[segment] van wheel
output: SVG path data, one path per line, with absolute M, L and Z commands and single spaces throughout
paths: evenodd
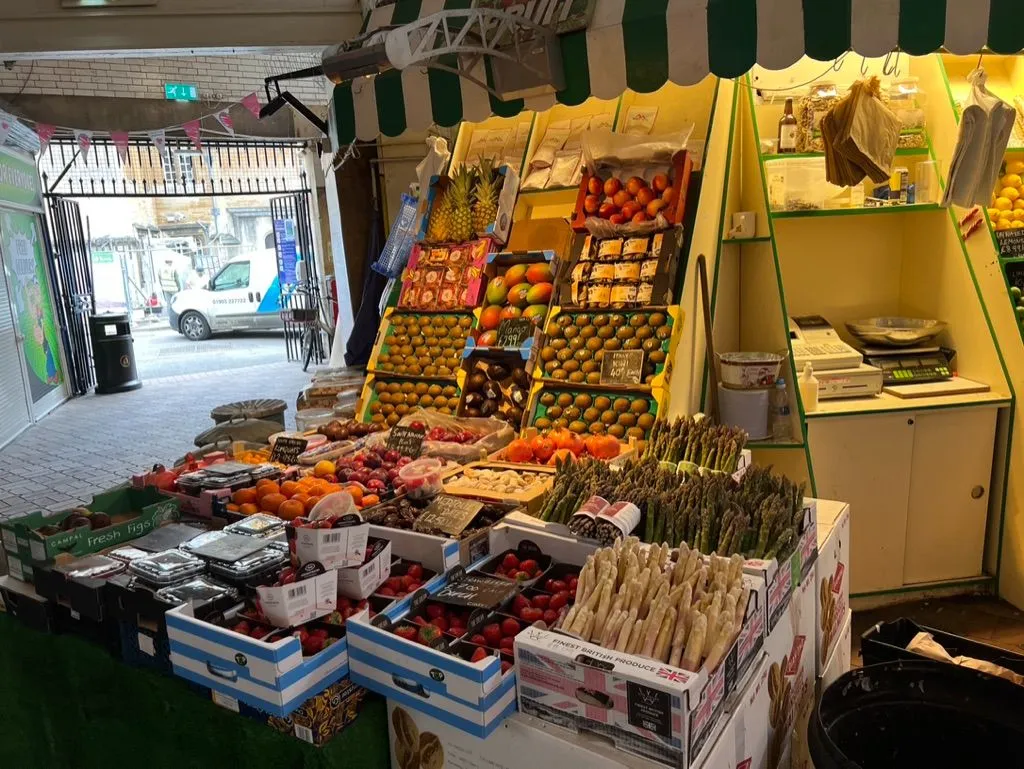
M 185 337 L 193 341 L 200 341 L 208 339 L 211 335 L 210 327 L 207 321 L 200 313 L 193 311 L 187 311 L 181 317 L 179 321 L 179 330 Z

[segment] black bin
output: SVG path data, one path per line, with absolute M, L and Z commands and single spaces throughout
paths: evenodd
M 137 372 L 130 326 L 130 316 L 126 314 L 109 313 L 89 316 L 89 324 L 96 377 L 95 393 L 106 394 L 133 390 L 143 386 Z

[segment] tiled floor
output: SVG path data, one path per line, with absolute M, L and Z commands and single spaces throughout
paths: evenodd
M 279 398 L 287 402 L 286 422 L 293 427 L 296 396 L 311 378 L 298 363 L 279 362 L 221 372 L 170 377 L 146 382 L 140 390 L 112 395 L 91 395 L 69 401 L 0 450 L 0 518 L 33 509 L 60 510 L 91 499 L 92 494 L 127 480 L 131 474 L 158 463 L 169 463 L 192 447 L 194 435 L 214 425 L 209 415 L 213 406 L 250 398 Z
M 966 596 L 904 604 L 854 613 L 852 627 L 853 665 L 860 665 L 860 636 L 876 623 L 882 621 L 889 621 L 902 617 L 913 619 L 916 623 L 1004 648 L 1019 654 L 1024 654 L 1024 613 L 1009 604 L 991 596 Z

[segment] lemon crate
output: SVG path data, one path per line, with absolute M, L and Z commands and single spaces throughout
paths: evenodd
M 544 381 L 536 381 L 533 388 L 527 413 L 527 428 L 533 427 L 542 430 L 554 427 L 566 427 L 571 429 L 574 422 L 583 422 L 585 429 L 572 431 L 582 434 L 611 434 L 623 442 L 632 437 L 643 441 L 648 438 L 655 419 L 667 409 L 668 391 L 663 388 L 652 388 L 648 390 L 603 387 L 587 388 L 570 385 L 564 386 Z M 634 411 L 633 403 L 640 401 L 647 402 L 647 409 Z M 599 422 L 604 425 L 605 429 L 592 432 L 591 426 Z M 609 422 L 608 410 L 614 413 L 614 422 Z M 593 413 L 588 413 L 593 408 L 599 412 L 592 421 Z M 618 430 L 611 427 L 621 427 L 622 435 L 617 435 Z M 607 399 L 610 403 L 606 407 L 602 399 Z M 622 418 L 632 414 L 632 419 Z M 621 404 L 622 400 L 626 402 L 625 408 Z M 564 401 L 570 405 L 559 405 Z M 573 400 L 567 401 L 566 394 Z
M 622 310 L 582 310 L 552 306 L 543 340 L 538 342 L 537 363 L 534 369 L 534 378 L 548 382 L 600 386 L 600 358 L 610 350 L 640 349 L 645 351 L 644 375 L 651 378 L 636 387 L 666 387 L 672 371 L 672 363 L 682 327 L 683 314 L 678 305 Z M 569 378 L 577 372 L 585 377 L 581 382 L 572 382 Z M 566 379 L 554 378 L 553 373 L 558 370 L 566 371 Z M 624 346 L 644 334 L 636 348 Z M 572 353 L 563 361 L 558 360 L 563 349 Z M 562 363 L 570 364 L 572 371 L 567 371 Z M 615 330 L 606 338 L 606 328 Z M 650 358 L 656 353 L 658 359 L 652 362 Z M 664 320 L 655 326 L 651 321 Z M 619 329 L 630 329 L 626 333 Z

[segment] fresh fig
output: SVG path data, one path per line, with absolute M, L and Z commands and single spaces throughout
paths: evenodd
M 480 391 L 487 382 L 487 376 L 481 371 L 475 371 L 467 378 L 466 389 L 470 392 Z
M 492 417 L 498 410 L 499 406 L 499 402 L 495 400 L 487 399 L 480 408 L 481 416 L 486 417 Z
M 101 512 L 96 512 L 88 519 L 93 530 L 110 526 L 112 522 L 110 517 L 107 513 Z
M 490 379 L 495 382 L 499 382 L 509 377 L 510 373 L 509 367 L 501 363 L 495 363 L 490 366 L 487 373 Z
M 490 381 L 485 383 L 481 391 L 484 397 L 488 400 L 492 400 L 501 401 L 503 398 L 503 394 L 500 386 L 495 381 Z
M 528 388 L 529 384 L 529 377 L 524 368 L 514 368 L 511 373 L 512 383 L 521 388 Z

